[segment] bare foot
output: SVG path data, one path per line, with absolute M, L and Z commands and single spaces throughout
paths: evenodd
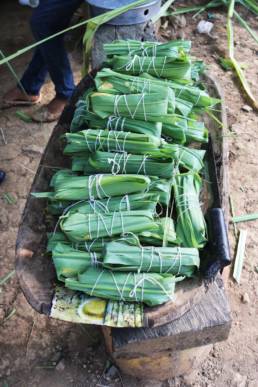
M 33 105 L 39 102 L 40 102 L 40 95 L 30 95 L 26 94 L 21 90 L 17 87 L 12 89 L 4 95 L 3 100 L 3 105 L 5 106 L 9 106 L 28 105 Z

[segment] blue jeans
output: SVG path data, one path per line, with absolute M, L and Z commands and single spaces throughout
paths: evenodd
M 29 95 L 38 95 L 48 73 L 55 86 L 56 96 L 65 99 L 69 99 L 72 94 L 75 87 L 72 71 L 64 45 L 64 36 L 61 35 L 37 47 L 35 51 L 32 59 L 21 80 L 21 84 Z M 34 36 L 37 41 L 47 37 L 55 33 L 68 27 L 73 14 L 84 0 L 40 0 L 39 6 L 33 10 L 31 21 L 31 28 Z

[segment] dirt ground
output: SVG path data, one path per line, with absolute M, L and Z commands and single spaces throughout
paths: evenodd
M 14 276 L 5 285 L 0 287 L 0 386 L 39 387 L 119 386 L 121 382 L 117 374 L 111 380 L 104 375 L 107 359 L 99 330 L 94 327 L 72 324 L 51 320 L 34 312 L 27 303 Z M 216 343 L 200 369 L 194 370 L 191 375 L 161 383 L 149 380 L 138 380 L 121 375 L 123 386 L 145 386 L 256 387 L 258 383 L 258 326 L 257 322 L 258 272 L 257 240 L 258 221 L 239 224 L 241 228 L 248 230 L 246 255 L 240 286 L 230 280 L 228 286 L 233 321 L 230 336 L 226 342 Z M 168 37 L 182 36 L 193 40 L 193 53 L 204 60 L 220 81 L 225 93 L 229 124 L 228 140 L 230 147 L 230 192 L 237 214 L 252 212 L 258 212 L 258 163 L 257 159 L 258 139 L 258 116 L 252 111 L 246 111 L 242 109 L 246 103 L 242 98 L 231 72 L 224 72 L 218 64 L 218 56 L 222 55 L 226 47 L 225 14 L 218 12 L 213 12 L 214 29 L 211 37 L 197 34 L 196 29 L 198 18 L 194 20 L 189 16 L 172 21 L 177 25 L 176 31 L 167 26 Z M 53 128 L 53 124 L 26 124 L 14 114 L 21 108 L 13 108 L 8 110 L 2 110 L 0 116 L 0 127 L 3 131 L 4 137 L 0 134 L 0 169 L 7 171 L 7 178 L 0 188 L 0 278 L 14 269 L 14 252 L 17 229 L 29 189 L 42 153 Z M 0 3 L 0 47 L 5 54 L 13 52 L 32 41 L 28 23 L 30 9 L 21 7 L 14 1 L 6 1 Z M 246 66 L 246 75 L 254 94 L 258 97 L 257 85 L 258 79 L 258 49 L 245 30 L 236 25 L 235 30 L 235 47 L 238 60 Z M 76 80 L 80 80 L 81 57 L 79 48 L 71 45 L 70 53 Z M 14 81 L 8 69 L 2 66 L 0 70 L 1 78 L 1 95 L 13 85 Z M 16 71 L 20 75 L 31 57 L 29 53 L 12 62 Z M 43 89 L 43 102 L 49 101 L 53 95 L 53 88 L 50 80 Z M 235 238 L 230 225 L 230 239 L 233 252 L 235 245 Z M 7 204 L 6 193 L 12 194 L 13 204 Z M 252 25 L 257 27 L 258 20 L 252 17 Z M 207 13 L 200 17 L 205 18 Z

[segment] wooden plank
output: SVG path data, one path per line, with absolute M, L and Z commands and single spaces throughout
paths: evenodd
M 218 277 L 210 287 L 205 295 L 199 303 L 195 305 L 184 315 L 168 324 L 154 328 L 123 329 L 111 328 L 113 355 L 115 357 L 120 357 L 124 354 L 146 354 L 163 350 L 182 350 L 212 343 L 226 339 L 228 335 L 231 323 L 230 308 L 225 292 L 222 280 Z

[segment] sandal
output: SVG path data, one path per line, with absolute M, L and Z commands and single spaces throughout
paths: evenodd
M 28 100 L 19 99 L 7 100 L 3 100 L 2 106 L 0 107 L 5 108 L 9 108 L 19 106 L 32 106 L 38 104 L 41 100 L 41 96 L 38 96 L 38 98 L 33 100 L 30 100 L 29 97 L 31 96 L 28 96 Z

